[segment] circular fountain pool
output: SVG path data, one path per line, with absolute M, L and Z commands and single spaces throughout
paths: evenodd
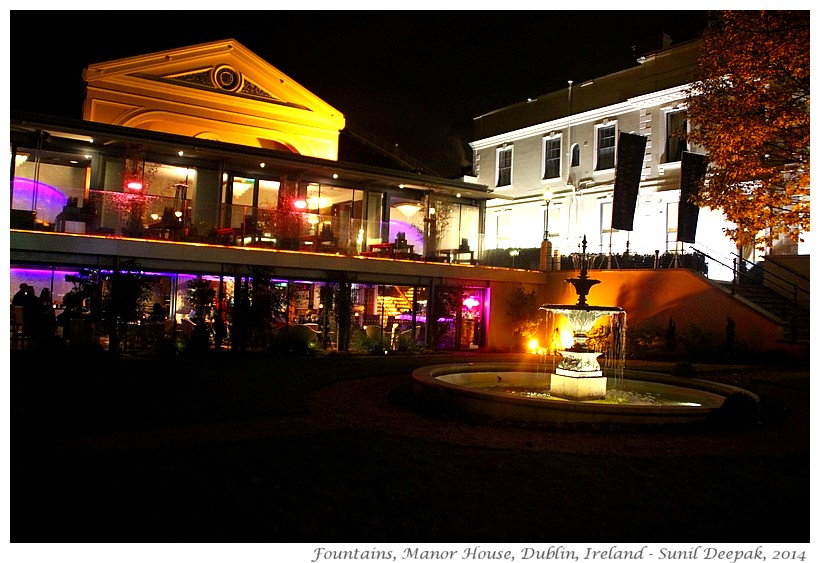
M 460 414 L 488 421 L 533 425 L 661 425 L 693 423 L 731 418 L 747 420 L 756 416 L 759 397 L 740 388 L 697 379 L 683 378 L 654 373 L 624 370 L 622 375 L 607 378 L 606 397 L 592 400 L 568 400 L 550 395 L 550 372 L 544 365 L 488 364 L 481 363 L 428 366 L 413 371 L 414 398 L 421 408 L 449 414 Z

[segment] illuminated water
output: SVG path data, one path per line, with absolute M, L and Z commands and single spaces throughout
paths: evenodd
M 656 382 L 625 379 L 621 370 L 619 377 L 609 379 L 605 397 L 600 399 L 572 400 L 550 396 L 550 374 L 545 372 L 509 371 L 476 371 L 435 376 L 435 379 L 443 383 L 481 392 L 514 398 L 523 398 L 557 402 L 568 402 L 589 405 L 610 405 L 664 407 L 670 406 L 689 407 L 719 407 L 725 398 L 719 395 L 671 384 Z

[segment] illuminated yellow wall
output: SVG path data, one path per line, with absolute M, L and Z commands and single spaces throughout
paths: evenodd
M 284 151 L 337 161 L 339 131 L 345 127 L 345 116 L 234 40 L 226 40 L 89 65 L 83 73 L 88 87 L 82 113 L 85 120 Z

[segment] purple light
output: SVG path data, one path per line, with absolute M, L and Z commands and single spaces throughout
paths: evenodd
M 39 215 L 47 220 L 51 219 L 61 212 L 69 198 L 58 189 L 50 185 L 25 178 L 15 178 L 13 186 L 14 192 L 12 204 L 12 209 L 22 209 L 27 210 L 36 209 Z M 33 201 L 37 205 L 32 205 Z

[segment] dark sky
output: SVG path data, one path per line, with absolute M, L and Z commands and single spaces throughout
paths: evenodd
M 634 66 L 633 47 L 659 37 L 664 30 L 676 42 L 697 36 L 706 22 L 706 11 L 560 11 L 542 10 L 486 11 L 468 10 L 418 11 L 249 10 L 223 11 L 19 11 L 10 11 L 10 109 L 81 118 L 83 95 L 82 68 L 89 64 L 232 37 L 340 111 L 349 122 L 395 144 L 445 176 L 458 175 L 461 166 L 469 163 L 467 142 L 472 140 L 472 119 L 484 113 L 566 86 L 568 80 L 578 82 Z

